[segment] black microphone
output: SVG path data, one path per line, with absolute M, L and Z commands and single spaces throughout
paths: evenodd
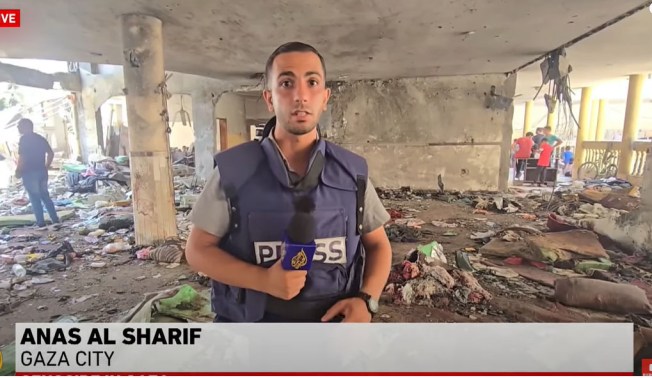
M 316 238 L 316 223 L 312 214 L 315 209 L 315 204 L 313 199 L 306 195 L 298 198 L 294 204 L 295 212 L 288 226 L 282 249 L 283 253 L 282 260 L 282 267 L 286 270 L 309 270 L 316 250 L 315 236 Z

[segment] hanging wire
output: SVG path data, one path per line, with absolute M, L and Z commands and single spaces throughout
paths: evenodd
M 170 93 L 167 88 L 167 81 L 172 77 L 172 73 L 166 73 L 164 79 L 158 86 L 159 91 L 161 95 L 163 109 L 160 115 L 166 127 L 166 131 L 169 135 L 172 131 L 169 123 L 169 114 L 167 106 L 167 102 L 172 95 Z
M 566 53 L 563 48 L 554 51 L 547 55 L 545 59 L 540 66 L 542 73 L 542 83 L 534 97 L 535 101 L 544 85 L 548 84 L 548 93 L 544 94 L 545 103 L 549 114 L 557 110 L 558 114 L 557 126 L 557 130 L 564 134 L 572 134 L 572 129 L 569 130 L 573 122 L 579 129 L 579 123 L 576 118 L 572 109 L 573 105 L 572 99 L 574 94 L 570 80 L 570 74 L 573 68 L 570 64 L 566 66 Z M 564 117 L 562 122 L 561 116 L 563 112 Z M 563 128 L 559 127 L 563 124 Z

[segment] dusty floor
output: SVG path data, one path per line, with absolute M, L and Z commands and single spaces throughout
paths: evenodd
M 130 252 L 125 251 L 104 257 L 108 264 L 101 268 L 90 268 L 90 261 L 97 258 L 93 253 L 85 254 L 75 260 L 67 271 L 48 274 L 55 280 L 51 283 L 34 285 L 20 294 L 0 288 L 0 346 L 10 343 L 14 337 L 14 326 L 16 322 L 51 322 L 60 316 L 73 315 L 81 321 L 104 322 L 114 321 L 142 300 L 144 293 L 157 291 L 184 283 L 199 287 L 199 283 L 190 281 L 193 275 L 186 264 L 171 269 L 153 262 L 135 259 Z M 622 317 L 568 308 L 549 300 L 552 290 L 517 290 L 506 284 L 506 279 L 493 277 L 487 281 L 482 277 L 477 277 L 481 284 L 496 297 L 487 305 L 475 306 L 465 305 L 461 307 L 453 304 L 440 308 L 413 305 L 409 306 L 392 304 L 386 298 L 382 301 L 380 313 L 376 321 L 387 322 L 555 322 L 578 321 L 626 321 Z M 486 231 L 488 222 L 494 222 L 496 227 L 518 224 L 537 225 L 537 222 L 528 221 L 516 214 L 474 214 L 470 206 L 460 203 L 451 204 L 438 200 L 384 200 L 387 208 L 413 209 L 412 215 L 425 221 L 422 232 L 429 233 L 426 238 L 441 242 L 449 259 L 454 258 L 455 251 L 468 247 L 479 248 L 479 244 L 468 237 L 473 231 Z M 50 234 L 54 245 L 59 237 L 74 233 L 68 229 L 64 228 L 55 232 L 14 229 L 11 234 L 25 233 L 46 241 Z M 395 262 L 399 262 L 418 243 L 392 243 Z M 429 223 L 435 220 L 466 224 L 454 229 L 456 236 L 443 236 L 445 232 L 452 229 L 437 228 Z M 0 266 L 0 282 L 11 275 L 11 265 Z M 21 299 L 15 294 L 32 296 Z

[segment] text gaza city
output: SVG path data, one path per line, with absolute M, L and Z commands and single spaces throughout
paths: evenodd
M 125 345 L 193 345 L 200 337 L 201 328 L 135 328 L 129 327 L 122 330 L 122 338 L 121 343 Z M 75 326 L 70 328 L 36 328 L 38 329 L 27 328 L 23 334 L 20 343 L 24 345 L 77 345 L 82 344 L 81 330 Z M 113 338 L 108 328 L 93 328 L 87 340 L 82 343 L 85 345 L 113 345 L 118 342 Z

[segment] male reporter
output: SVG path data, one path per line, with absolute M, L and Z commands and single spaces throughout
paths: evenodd
M 293 41 L 277 48 L 268 59 L 265 70 L 266 87 L 263 96 L 269 110 L 276 115 L 266 125 L 263 140 L 243 144 L 218 154 L 215 159 L 216 167 L 192 211 L 191 218 L 194 225 L 187 243 L 186 254 L 189 264 L 212 279 L 212 303 L 217 321 L 232 322 L 369 322 L 377 310 L 379 298 L 386 283 L 391 266 L 391 247 L 383 226 L 390 218 L 369 180 L 366 161 L 362 157 L 319 138 L 318 123 L 321 113 L 326 109 L 330 91 L 326 86 L 326 71 L 323 58 L 312 46 Z M 280 259 L 283 236 L 292 216 L 294 199 L 302 195 L 309 195 L 315 203 L 314 217 L 317 247 L 309 270 L 284 269 Z

